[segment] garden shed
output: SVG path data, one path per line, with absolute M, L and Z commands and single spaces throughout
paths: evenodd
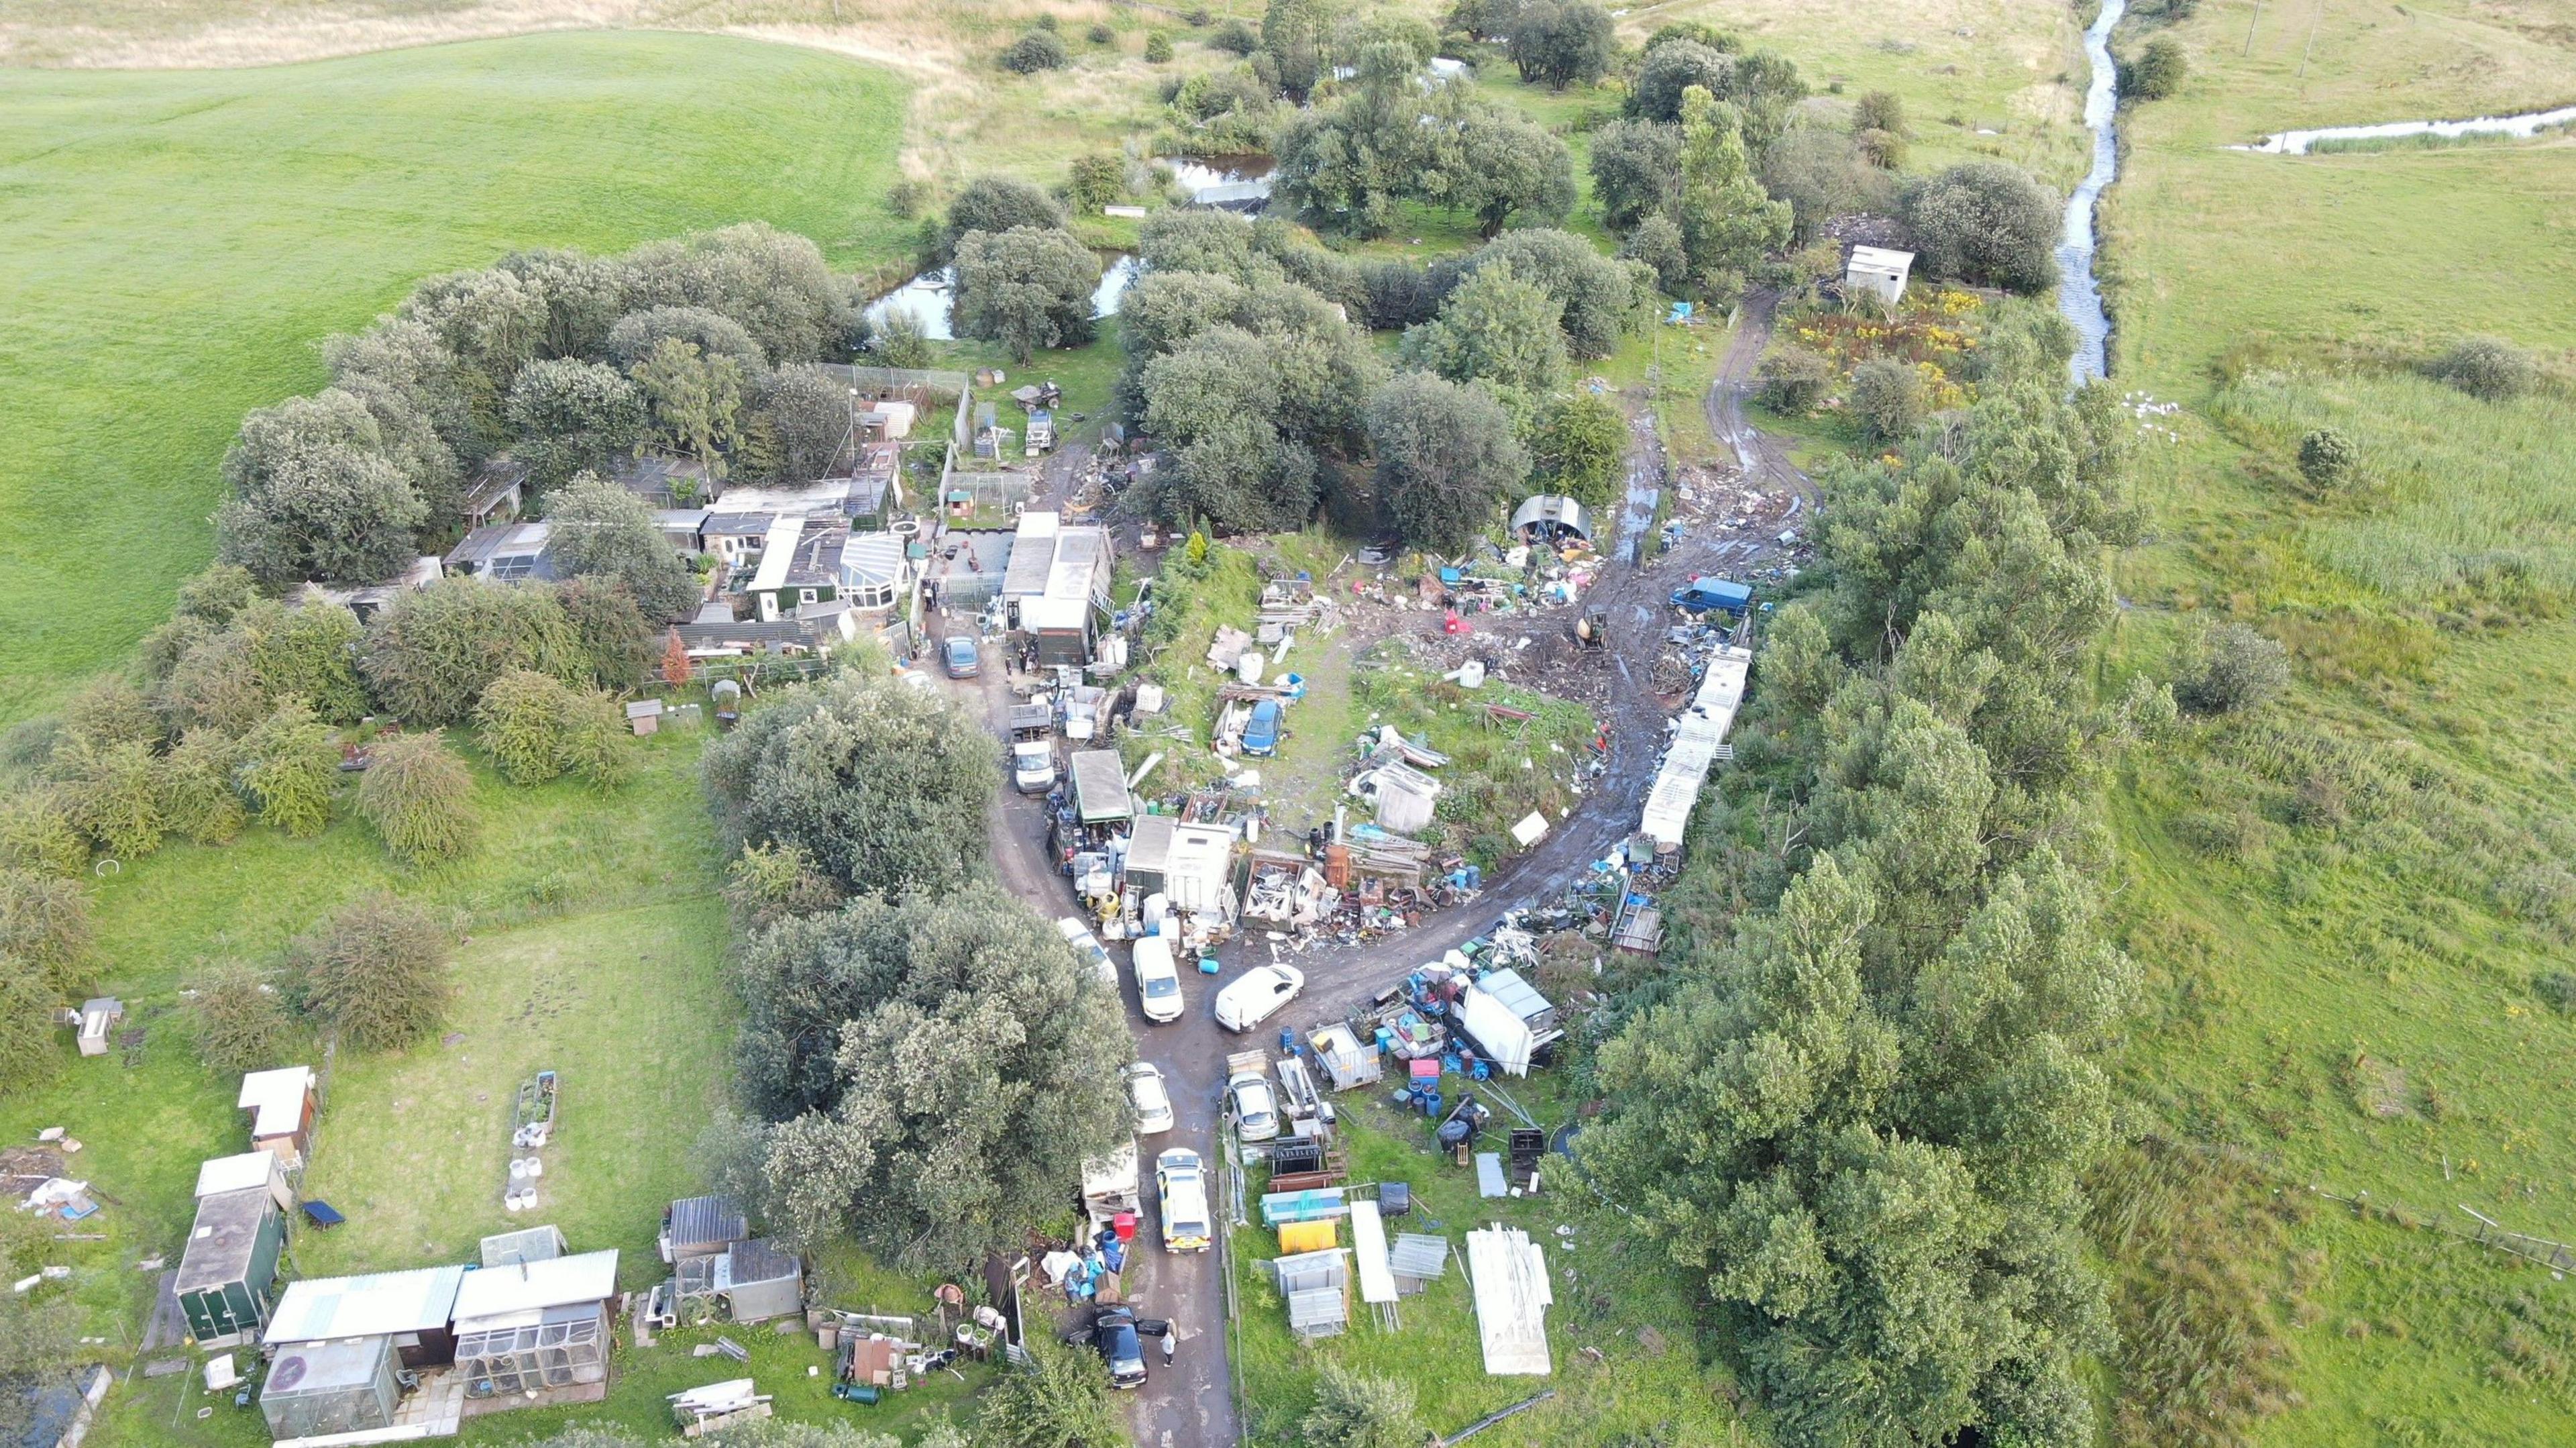
M 261 1341 L 272 1347 L 364 1337 L 386 1337 L 404 1368 L 446 1365 L 454 1356 L 453 1316 L 460 1285 L 469 1270 L 461 1265 L 446 1266 L 340 1278 L 307 1278 L 291 1284 L 279 1300 Z
M 251 1115 L 250 1136 L 254 1148 L 275 1153 L 290 1170 L 301 1165 L 318 1111 L 317 1080 L 309 1067 L 299 1066 L 245 1073 L 236 1104 Z
M 286 1233 L 284 1213 L 266 1185 L 259 1184 L 202 1196 L 172 1288 L 192 1339 L 201 1346 L 212 1346 L 257 1333 L 275 1305 L 274 1286 Z
M 802 1311 L 803 1305 L 801 1264 L 797 1256 L 767 1239 L 751 1239 L 733 1244 L 719 1261 L 712 1278 L 714 1290 L 726 1300 L 731 1318 L 738 1322 L 757 1322 Z
M 610 1316 L 616 1293 L 617 1250 L 605 1250 L 466 1272 L 455 1299 L 456 1362 L 465 1379 L 468 1398 L 479 1398 L 604 1386 L 611 1343 Z M 567 1396 L 585 1401 L 597 1395 L 577 1392 Z
M 1901 303 L 1914 255 L 1910 252 L 1856 244 L 1847 263 L 1844 284 L 1847 294 L 1867 294 L 1877 297 L 1884 306 L 1892 309 Z
M 274 1154 L 264 1151 L 254 1151 L 218 1158 L 201 1163 L 194 1195 L 200 1200 L 216 1194 L 255 1188 L 267 1189 L 282 1211 L 291 1211 L 296 1203 L 295 1193 L 287 1180 L 283 1165 Z
M 735 1243 L 746 1240 L 750 1236 L 743 1212 L 728 1198 L 716 1195 L 674 1200 L 666 1210 L 660 1237 L 661 1256 L 665 1262 L 674 1263 L 723 1254 Z
M 393 1339 L 379 1334 L 327 1341 L 297 1342 L 276 1356 L 260 1395 L 260 1407 L 274 1438 L 281 1441 L 392 1429 L 401 1398 Z

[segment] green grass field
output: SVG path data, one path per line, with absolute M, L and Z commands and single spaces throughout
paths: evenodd
M 909 228 L 883 210 L 906 100 L 891 75 L 819 52 L 715 37 L 587 33 L 459 44 L 271 69 L 209 72 L 0 71 L 0 315 L 0 395 L 0 506 L 16 519 L 0 557 L 0 719 L 32 713 L 87 673 L 118 659 L 167 611 L 172 584 L 209 558 L 220 458 L 245 411 L 320 384 L 319 339 L 363 325 L 430 273 L 487 264 L 513 249 L 556 244 L 606 251 L 689 230 L 760 218 L 813 237 L 842 266 L 901 255 Z

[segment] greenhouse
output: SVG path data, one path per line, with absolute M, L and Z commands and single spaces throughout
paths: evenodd
M 278 1354 L 260 1395 L 260 1406 L 274 1437 L 280 1441 L 388 1428 L 393 1425 L 401 1395 L 391 1337 L 380 1335 L 324 1342 L 295 1343 Z

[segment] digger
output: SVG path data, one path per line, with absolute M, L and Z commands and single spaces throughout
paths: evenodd
M 1579 645 L 1586 648 L 1605 648 L 1608 641 L 1608 624 L 1606 612 L 1595 610 L 1587 613 L 1577 620 L 1572 629 L 1573 636 Z

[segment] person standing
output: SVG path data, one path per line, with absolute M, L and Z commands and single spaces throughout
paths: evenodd
M 1167 1368 L 1172 1366 L 1174 1362 L 1179 1331 L 1176 1323 L 1167 1328 L 1162 1338 L 1162 1358 Z

